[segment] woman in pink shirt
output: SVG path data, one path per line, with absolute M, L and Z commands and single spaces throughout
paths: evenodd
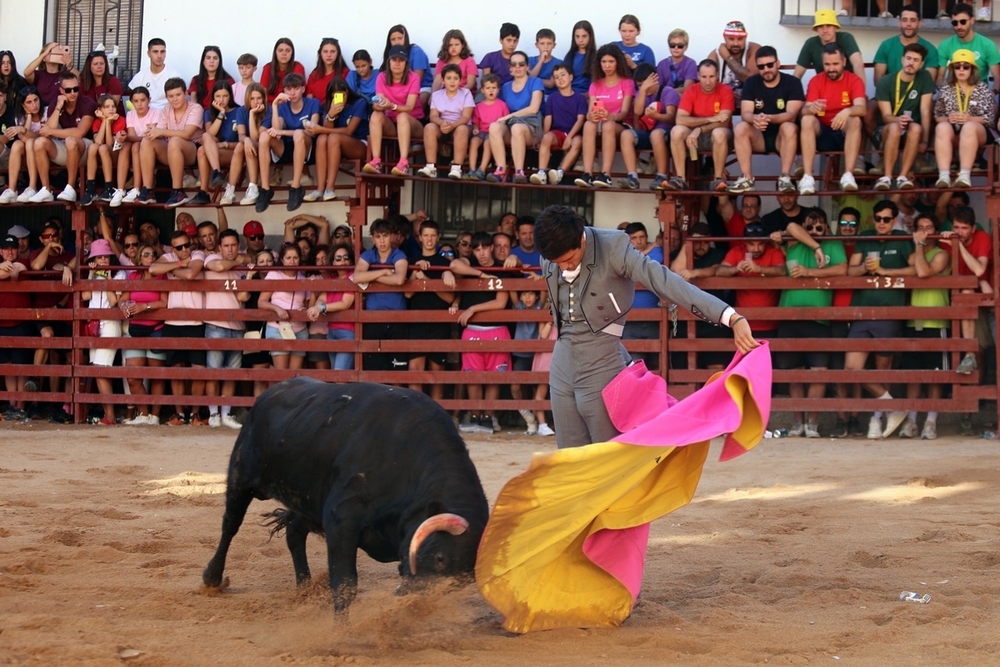
M 367 173 L 382 174 L 383 168 L 380 156 L 382 136 L 398 137 L 400 160 L 390 173 L 404 177 L 409 174 L 408 154 L 412 135 L 422 136 L 422 126 L 419 121 L 425 116 L 420 101 L 420 78 L 409 68 L 407 48 L 403 46 L 392 46 L 388 53 L 389 65 L 386 71 L 379 73 L 376 82 L 376 95 L 373 101 L 373 110 L 369 121 L 370 145 L 373 157 L 362 169 Z
M 589 90 L 589 109 L 583 129 L 583 161 L 585 173 L 575 180 L 576 185 L 583 187 L 611 187 L 610 173 L 617 149 L 618 139 L 630 114 L 635 93 L 635 86 L 623 52 L 616 44 L 607 44 L 597 50 L 597 64 Z M 597 150 L 598 133 L 601 137 L 602 170 L 596 177 L 591 174 Z
M 120 304 L 122 311 L 129 319 L 128 337 L 138 339 L 149 339 L 161 337 L 164 324 L 162 320 L 143 319 L 143 315 L 150 311 L 166 307 L 168 294 L 164 292 L 153 290 L 135 290 L 122 293 Z M 128 367 L 161 367 L 165 365 L 166 353 L 150 349 L 123 349 L 124 364 Z M 138 266 L 128 273 L 128 280 L 152 279 L 147 269 L 159 257 L 159 249 L 152 245 L 144 244 L 138 249 Z M 137 415 L 134 419 L 124 422 L 129 425 L 159 425 L 161 405 L 139 405 L 137 406 Z M 134 396 L 147 395 L 142 376 L 128 377 L 129 392 Z M 165 379 L 153 377 L 150 381 L 150 395 L 161 395 L 165 394 Z M 167 275 L 161 275 L 156 278 L 166 281 Z
M 461 30 L 455 29 L 448 31 L 444 36 L 441 49 L 438 54 L 438 60 L 435 67 L 435 74 L 432 86 L 432 93 L 443 87 L 442 70 L 448 64 L 458 65 L 462 74 L 462 82 L 461 86 L 467 89 L 475 96 L 477 88 L 476 84 L 478 73 L 478 66 L 465 38 Z
M 290 316 L 292 312 L 304 310 L 309 297 L 308 290 L 261 292 L 258 302 L 258 308 L 275 312 L 277 321 L 267 323 L 265 338 L 273 340 L 288 340 L 292 338 L 305 341 L 308 337 L 307 323 L 301 320 L 292 320 Z M 295 280 L 304 282 L 305 277 L 298 268 L 301 264 L 301 250 L 296 243 L 284 243 L 279 251 L 278 265 L 287 268 L 268 272 L 264 280 Z M 305 355 L 305 351 L 272 350 L 270 354 L 275 368 L 297 370 L 302 368 Z

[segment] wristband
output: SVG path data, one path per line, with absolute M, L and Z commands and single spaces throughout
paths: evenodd
M 741 321 L 745 321 L 746 319 L 747 318 L 741 315 L 738 315 L 734 318 L 732 318 L 729 324 L 730 328 L 732 328 L 738 323 Z

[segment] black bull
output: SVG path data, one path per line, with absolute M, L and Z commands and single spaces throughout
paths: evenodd
M 272 387 L 255 402 L 238 437 L 230 459 L 220 545 L 202 575 L 206 586 L 221 586 L 227 551 L 253 499 L 276 499 L 289 509 L 276 515 L 279 528 L 284 526 L 298 584 L 310 579 L 305 546 L 309 531 L 326 535 L 330 583 L 336 609 L 344 609 L 354 597 L 357 584 L 357 548 L 381 563 L 398 561 L 401 576 L 472 574 L 477 550 L 488 516 L 488 506 L 478 474 L 448 413 L 422 393 L 370 383 L 328 384 L 305 378 L 294 378 Z

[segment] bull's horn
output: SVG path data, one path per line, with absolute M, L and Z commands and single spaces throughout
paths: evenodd
M 416 530 L 411 541 L 409 549 L 409 562 L 411 575 L 417 575 L 417 555 L 420 547 L 425 539 L 434 532 L 445 531 L 453 535 L 459 535 L 465 532 L 469 526 L 468 521 L 459 515 L 448 513 L 433 515 L 425 520 Z

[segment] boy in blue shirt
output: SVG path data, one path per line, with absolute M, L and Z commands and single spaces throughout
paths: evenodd
M 284 91 L 276 96 L 272 104 L 270 119 L 265 119 L 260 133 L 258 155 L 260 166 L 260 190 L 256 204 L 256 212 L 265 212 L 274 193 L 270 188 L 271 165 L 292 163 L 293 177 L 287 204 L 287 211 L 293 211 L 300 207 L 306 194 L 301 184 L 301 178 L 306 163 L 312 155 L 313 139 L 312 130 L 318 123 L 322 105 L 318 99 L 304 97 L 305 81 L 303 76 L 294 72 L 284 76 Z

